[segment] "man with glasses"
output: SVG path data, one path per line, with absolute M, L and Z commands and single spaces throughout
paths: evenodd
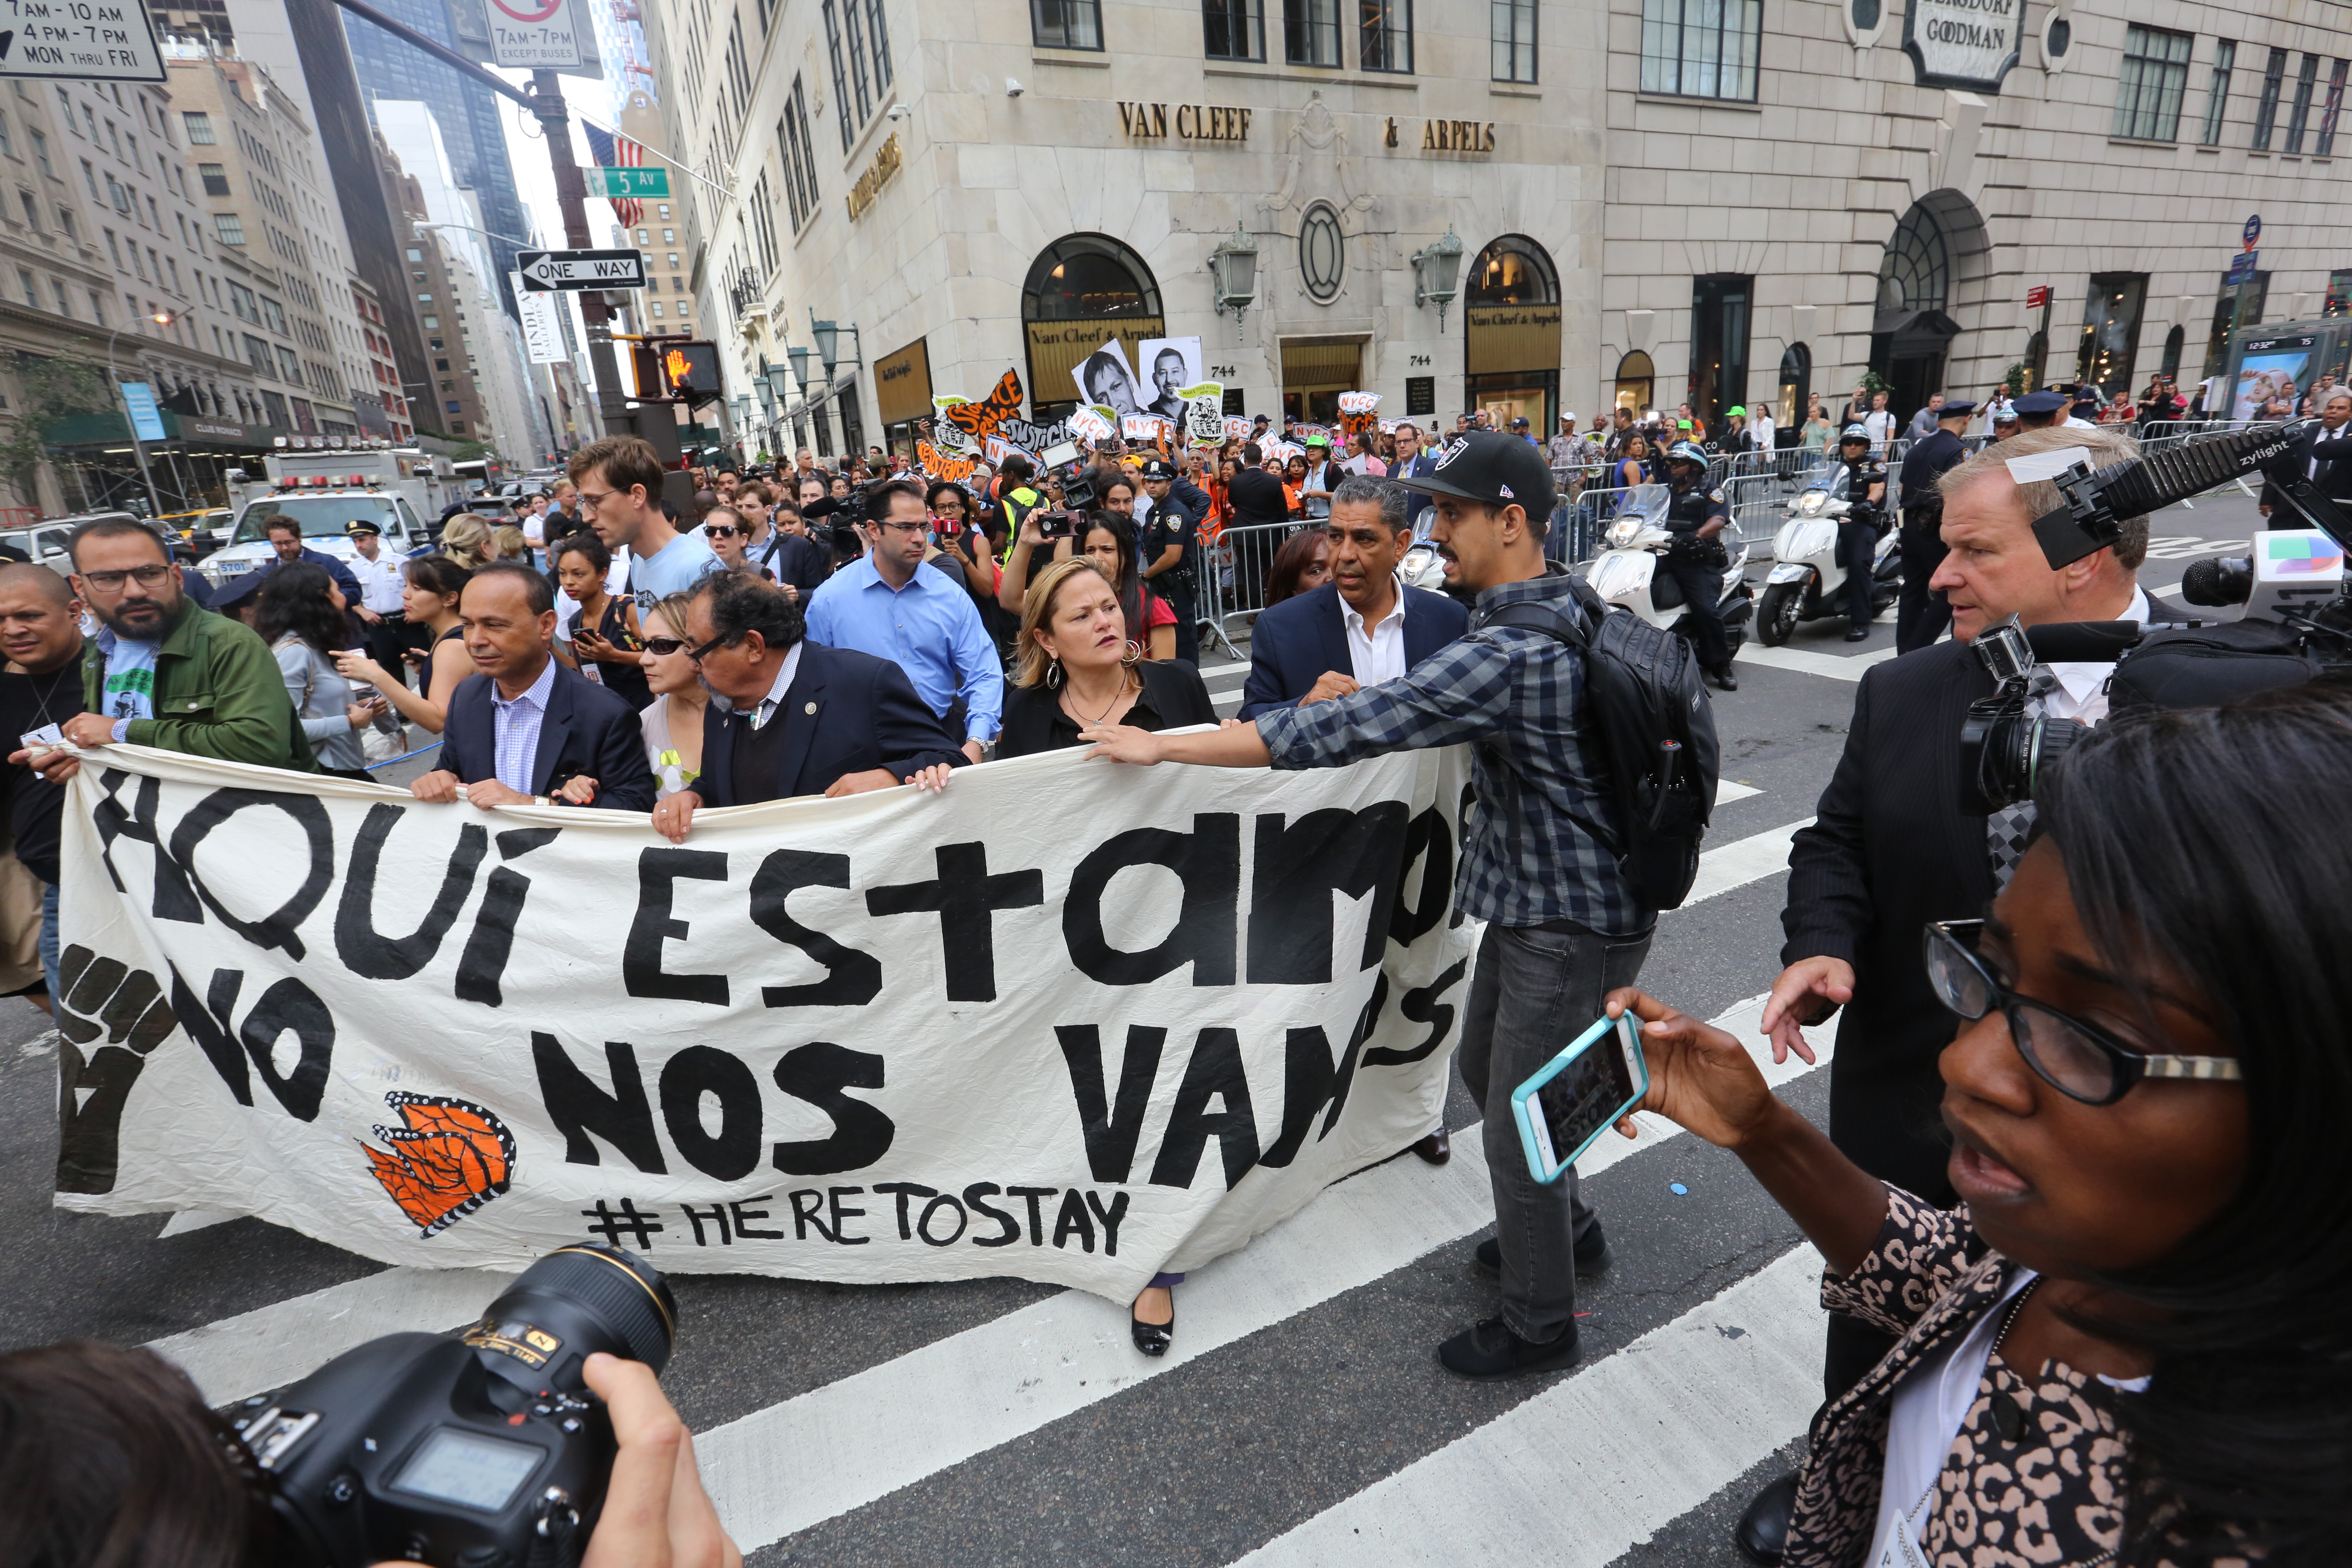
M 517 804 L 563 805 L 642 811 L 652 808 L 656 791 L 636 712 L 624 698 L 553 659 L 552 646 L 557 626 L 553 590 L 544 575 L 520 563 L 493 562 L 476 571 L 465 584 L 460 604 L 464 643 L 478 672 L 459 682 L 449 701 L 438 766 L 410 784 L 415 798 L 428 803 L 454 803 L 461 784 L 475 806 Z
M 82 749 L 124 742 L 308 773 L 318 771 L 274 657 L 249 627 L 203 608 L 183 592 L 181 572 L 152 531 L 134 521 L 105 520 L 81 524 L 68 540 L 74 594 L 100 623 L 100 632 L 83 647 L 83 704 L 87 710 L 59 725 L 65 738 Z M 54 784 L 72 776 L 76 759 L 54 752 L 34 763 Z
M 654 808 L 653 826 L 674 843 L 685 842 L 697 810 L 821 794 L 832 798 L 909 784 L 937 789 L 950 770 L 971 760 L 895 663 L 852 649 L 826 647 L 809 639 L 802 606 L 772 587 L 743 574 L 731 574 L 705 581 L 688 611 L 688 652 L 713 696 L 704 717 L 702 768 L 692 787 L 662 799 Z
M 2017 484 L 2003 459 L 2081 446 L 2097 468 L 2127 460 L 2138 448 L 2122 431 L 2053 429 L 2019 434 L 1958 463 L 1937 480 L 1946 555 L 1928 584 L 1948 597 L 1953 637 L 1868 669 L 1861 682 L 1843 754 L 1810 826 L 1795 836 L 1790 857 L 1783 965 L 1761 1016 L 1777 1057 L 1812 1055 L 1797 1030 L 1844 1009 L 1830 1073 L 1830 1138 L 1869 1173 L 1945 1207 L 1954 1203 L 1939 1109 L 1944 1089 L 1937 1061 L 1956 1033 L 1952 1015 L 1921 959 L 1922 928 L 1982 911 L 2014 868 L 2032 829 L 2031 802 L 1980 818 L 1960 811 L 1957 739 L 1970 701 L 1993 694 L 1995 681 L 1968 645 L 2012 613 L 2024 626 L 2080 621 L 2178 619 L 2137 585 L 2136 571 L 2147 551 L 2148 519 L 2127 519 L 2118 542 L 2062 569 L 2051 569 L 2032 531 L 2032 519 L 2063 503 L 2053 483 Z M 2044 718 L 2095 723 L 2105 718 L 2108 665 L 2054 663 L 2032 703 Z M 1830 1317 L 1824 1382 L 1831 1399 L 1850 1388 L 1891 1349 L 1895 1339 L 1850 1316 Z M 1770 1484 L 1747 1509 L 1736 1533 L 1753 1561 L 1778 1562 L 1794 1492 L 1793 1476 Z
M 1003 697 L 1003 668 L 994 646 L 964 585 L 939 568 L 923 570 L 930 540 L 929 512 L 922 488 L 910 480 L 891 480 L 868 492 L 873 546 L 863 558 L 838 570 L 809 598 L 806 636 L 830 647 L 855 649 L 899 666 L 925 705 L 962 740 L 962 754 L 975 763 L 1000 729 Z
M 722 569 L 719 559 L 698 531 L 681 532 L 669 520 L 661 505 L 664 470 L 654 447 L 638 437 L 609 436 L 585 445 L 572 456 L 568 469 L 588 524 L 614 555 L 625 546 L 631 552 L 628 587 L 637 604 L 641 621 L 649 619 L 656 605 L 669 595 L 690 591 L 702 577 Z

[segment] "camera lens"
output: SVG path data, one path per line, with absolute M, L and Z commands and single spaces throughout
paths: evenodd
M 672 1292 L 659 1272 L 643 1259 L 619 1247 L 583 1242 L 554 1252 L 538 1260 L 490 1304 L 479 1323 L 463 1337 L 478 1351 L 499 1352 L 520 1366 L 493 1366 L 512 1379 L 518 1372 L 547 1380 L 550 1386 L 577 1388 L 581 1362 L 598 1350 L 643 1363 L 659 1373 L 673 1349 L 677 1312 Z

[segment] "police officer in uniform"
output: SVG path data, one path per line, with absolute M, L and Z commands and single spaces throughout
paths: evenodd
M 1903 463 L 1899 484 L 1901 506 L 1900 543 L 1904 574 L 1897 615 L 1896 647 L 1899 653 L 1908 653 L 1935 642 L 1950 620 L 1949 605 L 1928 588 L 1929 580 L 1948 552 L 1939 534 L 1942 503 L 1937 482 L 1942 474 L 1965 458 L 1962 434 L 1976 406 L 1971 401 L 1947 402 L 1937 413 L 1935 430 L 1913 444 Z
M 1704 486 L 1708 459 L 1702 449 L 1688 440 L 1676 443 L 1666 455 L 1671 499 L 1664 526 L 1675 536 L 1660 565 L 1660 571 L 1677 584 L 1693 616 L 1697 657 L 1702 668 L 1726 692 L 1738 689 L 1721 614 L 1721 598 L 1729 555 L 1720 535 L 1731 523 L 1724 489 Z
M 1193 562 L 1197 552 L 1198 515 L 1174 492 L 1178 471 L 1169 462 L 1156 458 L 1144 463 L 1141 480 L 1150 503 L 1141 534 L 1142 574 L 1178 616 L 1173 658 L 1197 664 L 1199 657 L 1197 624 L 1197 583 Z
M 1854 643 L 1866 639 L 1874 616 L 1872 594 L 1875 547 L 1884 529 L 1881 510 L 1886 501 L 1888 467 L 1873 455 L 1871 432 L 1860 423 L 1848 426 L 1841 436 L 1838 453 L 1842 472 L 1832 479 L 1832 493 L 1849 502 L 1851 510 L 1839 524 L 1839 560 L 1845 572 L 1850 626 L 1844 640 Z

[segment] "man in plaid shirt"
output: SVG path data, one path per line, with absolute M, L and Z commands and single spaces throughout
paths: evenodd
M 1568 574 L 1542 555 L 1555 490 L 1543 456 L 1525 439 L 1480 430 L 1444 452 L 1428 476 L 1396 481 L 1433 497 L 1433 538 L 1454 582 L 1478 591 L 1471 631 L 1402 676 L 1336 700 L 1267 711 L 1255 724 L 1170 737 L 1116 725 L 1083 731 L 1097 755 L 1146 765 L 1161 760 L 1230 766 L 1333 767 L 1384 752 L 1473 742 L 1476 812 L 1466 826 L 1455 898 L 1463 911 L 1486 921 L 1457 1058 L 1466 1087 L 1480 1104 L 1499 1234 L 1477 1248 L 1478 1261 L 1502 1277 L 1500 1313 L 1444 1342 L 1437 1353 L 1449 1371 L 1481 1379 L 1553 1370 L 1576 1361 L 1575 1276 L 1606 1268 L 1610 1256 L 1598 1217 L 1581 1201 L 1573 1170 L 1550 1185 L 1534 1182 L 1520 1147 L 1508 1097 L 1600 1013 L 1608 992 L 1634 983 L 1649 947 L 1656 913 L 1634 898 L 1591 824 L 1614 826 L 1601 764 L 1582 737 L 1584 670 L 1579 651 L 1540 632 L 1483 625 L 1504 605 L 1538 601 L 1577 616 Z

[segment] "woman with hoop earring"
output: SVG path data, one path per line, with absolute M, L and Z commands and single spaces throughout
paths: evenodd
M 1198 668 L 1190 663 L 1149 659 L 1129 633 L 1127 617 L 1111 583 L 1094 561 L 1080 557 L 1055 562 L 1038 574 L 1026 592 L 1013 682 L 1007 693 L 995 757 L 1001 760 L 1079 745 L 1081 729 L 1115 722 L 1154 731 L 1218 722 Z M 1184 1276 L 1160 1273 L 1139 1294 L 1131 1310 L 1131 1337 L 1146 1356 L 1161 1357 L 1171 1344 L 1174 1321 L 1172 1289 Z

